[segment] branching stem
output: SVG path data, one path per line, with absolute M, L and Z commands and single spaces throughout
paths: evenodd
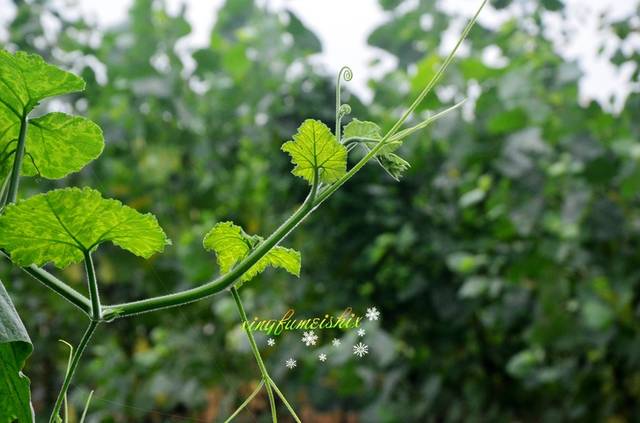
M 82 355 L 95 331 L 100 322 L 91 320 L 89 325 L 82 338 L 78 346 L 74 351 L 69 367 L 64 379 L 62 387 L 59 393 L 51 415 L 48 423 L 55 423 L 60 411 L 63 401 L 77 368 Z
M 254 338 L 252 333 L 248 326 L 248 319 L 240 298 L 237 288 L 233 285 L 230 290 L 235 302 L 242 321 L 242 325 L 248 337 L 250 345 L 263 379 L 268 396 L 271 410 L 272 420 L 275 423 L 277 422 L 277 411 L 275 403 L 275 400 L 271 384 L 269 383 L 271 379 L 269 375 Z

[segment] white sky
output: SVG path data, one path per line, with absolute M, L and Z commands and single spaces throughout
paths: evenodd
M 557 49 L 567 58 L 577 60 L 585 74 L 580 87 L 582 103 L 592 98 L 614 110 L 619 110 L 630 90 L 640 88 L 628 82 L 637 64 L 628 63 L 618 69 L 610 64 L 608 58 L 620 44 L 617 38 L 599 28 L 598 16 L 604 13 L 609 20 L 633 19 L 636 26 L 640 25 L 640 18 L 636 13 L 639 0 L 564 0 L 567 5 L 565 20 L 552 13 L 545 17 Z M 323 53 L 315 59 L 325 65 L 330 72 L 336 72 L 344 65 L 348 65 L 354 70 L 354 78 L 349 86 L 366 99 L 371 97 L 365 82 L 372 77 L 378 77 L 395 64 L 392 56 L 367 45 L 366 40 L 372 30 L 388 19 L 387 13 L 381 9 L 376 0 L 261 0 L 269 7 L 277 10 L 285 7 L 293 10 L 307 26 L 319 36 L 323 44 Z M 222 0 L 165 0 L 171 11 L 178 11 L 182 4 L 187 4 L 187 16 L 192 25 L 193 33 L 180 43 L 183 49 L 208 45 L 209 34 Z M 117 23 L 125 18 L 132 0 L 78 0 L 79 7 L 69 8 L 67 0 L 53 0 L 64 12 L 72 15 L 80 13 L 104 27 Z M 511 16 L 523 13 L 521 3 L 515 0 L 507 12 L 486 8 L 481 15 L 481 23 L 495 28 Z M 480 0 L 440 0 L 441 7 L 456 14 L 470 17 Z M 0 39 L 6 36 L 1 25 L 12 17 L 14 13 L 9 0 L 0 0 Z M 461 21 L 445 36 L 445 45 L 454 41 L 462 27 Z M 630 49 L 640 49 L 640 34 L 636 34 L 623 48 Z M 370 67 L 370 61 L 375 58 L 382 59 L 377 67 Z M 568 40 L 562 37 L 562 29 L 571 34 Z M 416 0 L 406 0 L 406 7 L 410 8 Z M 601 47 L 604 55 L 597 54 Z

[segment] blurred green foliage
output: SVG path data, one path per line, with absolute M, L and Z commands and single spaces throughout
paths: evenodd
M 480 88 L 480 93 L 465 110 L 410 138 L 399 151 L 412 165 L 398 184 L 376 166 L 367 166 L 286 242 L 304 255 L 301 280 L 271 271 L 242 290 L 249 316 L 278 317 L 290 306 L 307 315 L 376 304 L 383 315 L 370 360 L 321 367 L 310 360 L 291 373 L 282 371 L 283 352 L 300 348 L 296 339 L 285 339 L 265 360 L 306 421 L 420 422 L 430 421 L 637 421 L 640 392 L 639 270 L 640 95 L 632 92 L 620 114 L 614 116 L 595 103 L 577 104 L 579 68 L 558 56 L 545 36 L 542 12 L 560 13 L 562 1 L 537 1 L 526 18 L 508 21 L 497 30 L 476 26 L 468 39 L 469 54 L 455 61 L 438 91 L 424 102 L 416 121 Z M 107 145 L 102 157 L 80 173 L 58 182 L 35 179 L 25 182 L 23 196 L 65 185 L 91 186 L 138 209 L 155 213 L 175 246 L 147 262 L 112 248 L 102 248 L 95 258 L 105 300 L 114 303 L 190 287 L 209 279 L 215 270 L 214 260 L 200 248 L 203 234 L 216 222 L 230 218 L 252 233 L 269 233 L 303 198 L 306 186 L 290 175 L 289 159 L 278 150 L 307 116 L 333 124 L 333 77 L 309 61 L 322 45 L 292 12 L 272 13 L 248 0 L 231 1 L 221 8 L 208 47 L 189 53 L 186 61 L 176 53 L 176 45 L 191 29 L 183 11 L 171 16 L 161 1 L 135 0 L 125 23 L 103 32 L 85 21 L 65 18 L 46 0 L 16 1 L 18 12 L 10 27 L 9 47 L 38 53 L 81 74 L 88 84 L 84 94 L 68 96 L 68 108 L 101 124 Z M 230 297 L 223 294 L 183 308 L 123 320 L 101 328 L 72 389 L 71 401 L 80 411 L 90 389 L 96 389 L 88 421 L 217 421 L 254 388 L 258 377 Z M 352 116 L 390 126 L 440 64 L 440 36 L 453 19 L 426 0 L 409 9 L 399 0 L 380 0 L 391 19 L 372 33 L 368 42 L 396 56 L 399 65 L 381 79 L 368 82 L 375 95 L 370 107 L 351 97 Z M 24 320 L 36 348 L 25 371 L 31 377 L 35 408 L 42 413 L 53 401 L 67 360 L 58 338 L 77 342 L 81 331 L 75 310 L 3 262 L 2 278 Z M 508 61 L 504 67 L 487 66 L 481 55 L 486 48 L 497 48 Z M 267 405 L 263 396 L 252 405 L 245 421 L 262 421 Z M 71 267 L 61 276 L 84 290 L 81 268 Z M 42 16 L 57 20 L 60 29 L 52 35 L 43 33 Z M 624 21 L 612 26 L 620 38 L 634 32 Z M 637 54 L 618 53 L 616 63 L 639 60 Z M 512 1 L 495 1 L 495 7 L 507 7 Z

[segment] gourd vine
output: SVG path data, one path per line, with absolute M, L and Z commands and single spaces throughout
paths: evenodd
M 270 267 L 279 268 L 299 277 L 302 262 L 301 253 L 281 245 L 285 238 L 325 201 L 372 159 L 397 181 L 411 165 L 396 152 L 407 137 L 460 107 L 458 103 L 425 119 L 412 127 L 400 129 L 440 79 L 486 4 L 485 0 L 463 31 L 460 38 L 437 72 L 402 115 L 385 134 L 376 123 L 354 119 L 343 128 L 342 119 L 351 113 L 351 107 L 341 101 L 342 82 L 354 78 L 351 69 L 345 66 L 337 73 L 336 88 L 335 131 L 319 120 L 306 119 L 281 149 L 288 154 L 293 165 L 292 174 L 305 180 L 310 187 L 308 195 L 299 207 L 267 237 L 249 233 L 233 222 L 219 222 L 203 236 L 203 248 L 215 255 L 220 274 L 217 278 L 188 290 L 117 304 L 107 304 L 101 296 L 93 256 L 101 245 L 108 242 L 143 258 L 148 258 L 172 245 L 155 216 L 149 213 L 144 214 L 91 188 L 62 188 L 18 200 L 21 176 L 37 176 L 49 179 L 60 179 L 83 168 L 103 152 L 105 139 L 99 125 L 85 118 L 54 111 L 33 119 L 29 116 L 43 99 L 84 90 L 85 83 L 80 77 L 49 64 L 36 54 L 0 52 L 0 177 L 6 179 L 1 192 L 0 245 L 2 255 L 83 312 L 88 317 L 88 325 L 77 347 L 73 349 L 64 379 L 49 419 L 50 423 L 63 421 L 60 412 L 83 354 L 101 325 L 115 320 L 191 303 L 228 290 L 232 296 L 242 322 L 248 322 L 238 289 Z M 260 384 L 227 421 L 235 417 L 263 387 L 267 391 L 272 421 L 277 422 L 276 398 L 280 399 L 296 422 L 301 422 L 293 407 L 270 375 L 250 330 L 244 324 L 251 349 L 261 376 Z M 33 420 L 27 382 L 20 371 L 31 348 L 29 338 L 24 336 L 25 352 L 10 363 L 12 384 L 19 387 L 21 394 L 12 404 L 11 415 L 21 421 Z M 81 293 L 41 267 L 50 263 L 58 269 L 84 262 L 88 296 Z M 360 146 L 366 153 L 348 169 L 348 153 Z M 11 307 L 3 288 L 0 296 L 3 314 Z M 10 393 L 11 386 L 0 384 L 0 395 Z M 9 344 L 2 342 L 0 352 Z

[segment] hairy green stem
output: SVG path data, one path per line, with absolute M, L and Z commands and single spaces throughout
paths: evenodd
M 93 320 L 91 320 L 89 325 L 82 338 L 78 346 L 74 351 L 69 367 L 64 379 L 62 387 L 59 393 L 49 420 L 49 423 L 55 423 L 60 411 L 63 401 L 79 363 L 81 357 L 96 329 L 100 322 Z
M 270 377 L 263 361 L 252 333 L 248 326 L 248 319 L 240 298 L 237 288 L 233 285 L 230 290 L 241 318 L 242 323 L 249 340 L 250 345 L 263 379 L 266 383 L 266 388 L 269 400 L 271 410 L 272 420 L 275 423 L 277 422 L 277 411 L 275 403 L 275 400 L 272 388 L 269 382 L 270 381 Z
M 84 253 L 84 262 L 86 271 L 88 287 L 89 287 L 91 306 L 91 316 L 92 320 L 99 321 L 102 319 L 102 309 L 100 301 L 98 286 L 93 262 L 92 257 L 90 252 L 86 251 Z
M 78 308 L 88 316 L 91 316 L 91 303 L 89 299 L 47 271 L 34 265 L 19 268 L 41 283 L 46 286 Z M 0 249 L 0 254 L 6 258 L 10 260 L 10 256 L 4 251 Z
M 385 141 L 395 134 L 417 107 L 431 91 L 436 84 L 440 79 L 455 56 L 459 48 L 476 22 L 482 9 L 483 9 L 488 0 L 483 0 L 481 4 L 472 18 L 467 24 L 464 29 L 456 44 L 440 67 L 436 73 L 397 122 L 393 126 L 388 132 L 383 139 Z
M 12 170 L 10 176 L 8 191 L 7 195 L 2 206 L 16 202 L 19 185 L 21 169 L 25 151 L 25 147 L 27 127 L 27 113 L 26 111 L 21 115 L 19 135 Z
M 229 423 L 249 404 L 262 388 L 265 383 L 262 379 L 259 384 L 256 388 L 245 400 L 234 412 L 234 413 L 227 418 L 224 423 Z
M 30 266 L 20 268 L 25 272 L 64 298 L 89 316 L 91 315 L 91 303 L 89 299 L 47 271 L 35 265 L 30 265 Z

